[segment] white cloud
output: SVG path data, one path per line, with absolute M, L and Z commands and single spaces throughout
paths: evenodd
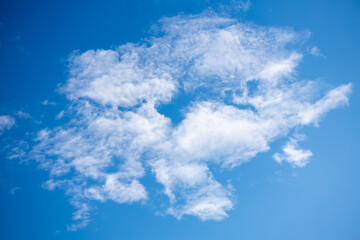
M 11 129 L 15 124 L 15 119 L 13 117 L 6 115 L 0 115 L 0 135 L 5 131 Z
M 28 113 L 22 111 L 18 111 L 17 113 L 16 111 L 16 115 L 20 118 L 24 119 L 28 119 L 31 118 L 31 115 Z
M 22 190 L 22 188 L 17 186 L 18 187 L 14 187 L 10 189 L 9 193 L 12 195 L 13 195 L 17 192 L 21 190 Z
M 120 52 L 109 50 L 102 50 L 94 51 L 90 50 L 80 55 L 73 57 L 71 68 L 71 77 L 62 89 L 70 100 L 75 100 L 80 98 L 91 99 L 105 105 L 107 104 L 115 106 L 128 107 L 132 107 L 145 101 L 157 103 L 160 102 L 168 102 L 175 91 L 175 82 L 172 81 L 170 74 L 164 71 L 154 72 L 152 67 L 142 63 L 142 60 L 139 55 L 135 50 L 124 54 L 120 56 Z
M 250 9 L 251 5 L 251 4 L 250 0 L 231 0 L 223 2 L 219 5 L 219 9 L 224 10 L 226 11 L 224 12 L 234 12 L 232 13 L 246 12 Z
M 205 163 L 186 162 L 181 159 L 171 159 L 167 160 L 163 159 L 152 161 L 151 165 L 155 174 L 157 181 L 164 185 L 164 193 L 169 197 L 170 205 L 166 212 L 168 214 L 174 215 L 175 217 L 180 218 L 185 214 L 198 216 L 201 220 L 220 220 L 227 216 L 226 211 L 232 209 L 233 204 L 229 197 L 231 194 L 231 189 L 225 188 L 215 180 Z
M 85 227 L 89 222 L 90 220 L 90 216 L 89 212 L 92 210 L 90 206 L 86 203 L 80 202 L 73 202 L 74 208 L 75 206 L 77 210 L 73 213 L 73 218 L 71 219 L 75 222 L 73 224 L 69 225 L 67 225 L 67 230 L 70 231 L 76 231 L 77 229 Z
M 289 140 L 283 147 L 283 154 L 277 153 L 274 154 L 273 157 L 277 162 L 281 163 L 282 161 L 286 161 L 290 163 L 293 167 L 304 167 L 309 163 L 310 159 L 310 158 L 313 154 L 310 150 L 306 150 L 299 148 L 298 144 L 299 138 L 290 138 L 290 142 Z
M 319 100 L 314 104 L 308 106 L 302 110 L 299 114 L 302 120 L 302 124 L 308 124 L 313 122 L 316 124 L 319 119 L 327 112 L 342 105 L 344 105 L 348 103 L 348 95 L 350 94 L 351 90 L 351 83 L 350 83 L 346 85 L 342 85 L 336 88 L 329 91 L 323 98 Z
M 29 149 L 29 146 L 27 142 L 23 140 L 21 140 L 15 142 L 14 146 L 8 145 L 11 146 L 11 150 L 10 148 L 7 152 L 7 157 L 10 159 L 25 159 Z
M 310 54 L 316 56 L 320 56 L 324 57 L 324 56 L 321 52 L 319 48 L 317 46 L 313 46 L 315 47 L 312 47 L 309 51 Z
M 56 103 L 54 102 L 50 102 L 49 100 L 45 100 L 42 102 L 40 103 L 45 106 L 52 105 L 56 105 Z
M 59 112 L 55 117 L 56 120 L 58 120 L 64 117 L 65 111 L 63 110 Z
M 186 196 L 186 203 L 183 205 L 178 205 L 175 207 L 170 207 L 167 212 L 168 213 L 180 218 L 185 214 L 189 215 L 193 215 L 199 217 L 202 221 L 209 220 L 221 220 L 228 216 L 226 211 L 232 209 L 233 205 L 232 201 L 229 198 L 230 192 L 222 186 L 222 185 L 215 181 L 211 181 L 206 185 L 200 188 L 196 191 L 187 193 Z
M 174 149 L 186 157 L 194 160 L 207 161 L 214 161 L 220 163 L 224 166 L 233 166 L 238 165 L 253 157 L 259 152 L 268 150 L 268 141 L 272 136 L 276 134 L 277 126 L 269 120 L 263 119 L 255 114 L 250 110 L 239 109 L 233 106 L 230 106 L 219 103 L 205 102 L 200 102 L 191 110 L 187 114 L 184 120 L 174 132 Z
M 162 183 L 164 193 L 169 199 L 168 207 L 162 211 L 180 218 L 184 215 L 194 215 L 203 220 L 222 220 L 233 207 L 232 186 L 224 186 L 216 180 L 208 166 L 209 162 L 224 168 L 233 168 L 253 158 L 259 153 L 270 150 L 269 144 L 280 137 L 286 136 L 292 128 L 317 123 L 326 112 L 347 103 L 352 84 L 343 85 L 328 91 L 325 95 L 319 91 L 316 82 L 297 79 L 296 68 L 302 58 L 302 54 L 291 47 L 304 37 L 290 29 L 261 27 L 210 13 L 198 15 L 185 15 L 162 19 L 154 28 L 155 35 L 144 44 L 126 44 L 114 50 L 90 50 L 81 54 L 75 53 L 69 60 L 70 75 L 68 80 L 60 89 L 72 103 L 67 111 L 70 121 L 53 129 L 44 129 L 38 133 L 37 143 L 30 153 L 42 168 L 49 171 L 51 179 L 44 185 L 47 189 L 62 188 L 72 198 L 71 202 L 77 210 L 74 214 L 74 224 L 69 229 L 85 226 L 90 219 L 89 212 L 94 201 L 104 202 L 110 200 L 120 203 L 133 203 L 149 199 L 151 195 L 141 182 L 149 167 L 157 182 Z M 176 125 L 169 117 L 158 112 L 159 106 L 170 104 L 175 97 L 181 98 L 184 91 L 189 96 L 195 95 L 190 105 L 181 109 L 184 119 Z M 277 161 L 288 161 L 295 166 L 305 166 L 312 153 L 308 150 L 298 149 L 297 142 L 291 141 L 284 148 L 284 153 L 274 156 Z

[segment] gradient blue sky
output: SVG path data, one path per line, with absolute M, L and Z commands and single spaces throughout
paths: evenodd
M 0 239 L 232 239 L 360 239 L 360 163 L 359 159 L 360 135 L 359 81 L 360 69 L 360 1 L 284 1 L 251 1 L 247 10 L 239 9 L 237 1 L 147 1 L 14 1 L 0 2 L 0 115 L 12 117 L 16 123 L 3 131 L 0 138 Z M 229 215 L 220 221 L 201 221 L 197 216 L 185 215 L 179 220 L 171 215 L 161 214 L 161 210 L 168 200 L 162 193 L 162 187 L 150 171 L 140 179 L 151 197 L 145 201 L 120 204 L 110 200 L 93 203 L 88 225 L 71 232 L 66 226 L 71 226 L 74 206 L 70 204 L 71 195 L 64 194 L 64 189 L 46 190 L 43 185 L 49 178 L 49 172 L 39 168 L 35 160 L 10 157 L 15 147 L 22 148 L 26 154 L 31 150 L 36 132 L 46 128 L 50 129 L 65 124 L 69 120 L 62 118 L 57 120 L 55 116 L 64 109 L 69 108 L 69 101 L 58 89 L 59 84 L 65 84 L 69 75 L 68 58 L 75 51 L 81 53 L 93 49 L 113 49 L 127 43 L 141 43 L 154 35 L 150 30 L 159 19 L 180 15 L 199 14 L 207 10 L 227 16 L 241 23 L 265 27 L 284 28 L 309 37 L 293 45 L 290 50 L 302 52 L 303 56 L 296 68 L 296 79 L 318 81 L 325 92 L 343 84 L 352 83 L 348 104 L 329 111 L 319 122 L 318 126 L 311 125 L 292 128 L 287 137 L 292 137 L 298 133 L 306 135 L 306 139 L 298 144 L 304 149 L 309 149 L 313 154 L 305 167 L 295 167 L 287 162 L 277 163 L 273 158 L 289 140 L 286 136 L 277 137 L 275 141 L 271 141 L 269 151 L 259 153 L 248 162 L 229 170 L 210 164 L 209 168 L 216 179 L 224 185 L 231 182 L 233 190 L 231 198 L 233 208 L 225 212 Z M 194 95 L 200 95 L 199 90 L 176 100 L 170 107 L 165 105 L 159 111 L 172 119 L 174 123 L 182 121 L 178 109 L 188 105 Z M 47 99 L 48 104 L 42 104 Z

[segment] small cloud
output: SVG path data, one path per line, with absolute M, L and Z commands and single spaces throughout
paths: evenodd
M 64 114 L 64 110 L 63 110 L 58 114 L 57 114 L 55 118 L 57 119 L 55 120 L 59 120 L 59 119 L 63 118 Z
M 74 223 L 70 225 L 67 225 L 67 231 L 75 231 L 86 226 L 90 221 L 90 212 L 92 209 L 88 204 L 84 203 L 76 203 L 77 211 L 76 210 L 73 214 L 73 218 Z
M 308 163 L 310 161 L 310 157 L 314 154 L 309 150 L 305 150 L 298 147 L 298 141 L 302 141 L 305 137 L 302 135 L 298 135 L 294 137 L 296 138 L 290 138 L 290 139 L 283 147 L 283 153 L 276 153 L 272 156 L 277 162 L 281 163 L 282 161 L 286 161 L 290 163 L 293 167 L 305 167 Z
M 11 116 L 7 115 L 4 115 L 0 116 L 0 135 L 6 130 L 8 130 L 12 128 L 15 124 L 15 119 Z
M 13 195 L 17 192 L 21 190 L 22 190 L 22 188 L 17 186 L 18 187 L 14 187 L 10 189 L 9 193 L 12 195 Z
M 51 190 L 50 191 L 55 189 L 56 188 L 58 184 L 51 179 L 42 184 L 42 187 L 47 190 Z
M 57 104 L 55 102 L 51 102 L 47 100 L 45 100 L 42 102 L 40 103 L 45 106 L 52 105 L 53 105 L 53 106 Z
M 325 57 L 321 52 L 319 48 L 316 46 L 312 47 L 312 48 L 308 50 L 309 54 L 319 57 Z
M 240 5 L 240 6 L 244 11 L 248 11 L 250 9 L 251 5 L 251 4 L 250 0 L 246 0 L 248 1 L 241 1 L 239 5 Z
M 16 142 L 16 145 L 9 151 L 8 155 L 8 159 L 23 159 L 26 155 L 28 151 L 29 147 L 27 143 L 27 142 L 21 140 L 21 141 Z
M 19 111 L 15 114 L 20 118 L 25 119 L 27 119 L 31 118 L 31 115 L 25 112 Z

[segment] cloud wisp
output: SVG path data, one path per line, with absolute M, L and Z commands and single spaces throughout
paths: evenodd
M 208 167 L 210 163 L 223 168 L 234 168 L 252 159 L 259 153 L 268 151 L 270 142 L 287 135 L 292 128 L 315 124 L 330 110 L 347 104 L 352 84 L 342 85 L 323 93 L 319 89 L 316 82 L 297 79 L 296 68 L 303 56 L 295 46 L 304 38 L 302 33 L 283 28 L 261 27 L 211 13 L 196 15 L 185 15 L 162 19 L 154 28 L 154 36 L 142 44 L 125 44 L 114 50 L 91 50 L 73 55 L 69 60 L 69 79 L 59 90 L 69 99 L 69 107 L 65 115 L 70 121 L 53 129 L 44 129 L 38 132 L 37 142 L 29 154 L 38 162 L 40 167 L 49 171 L 50 179 L 44 185 L 47 189 L 62 188 L 69 195 L 76 210 L 73 217 L 74 223 L 69 229 L 74 230 L 87 224 L 90 219 L 89 211 L 93 208 L 93 202 L 114 201 L 118 203 L 146 202 L 152 196 L 142 183 L 142 178 L 150 173 L 158 183 L 162 184 L 164 193 L 168 199 L 167 208 L 161 212 L 180 218 L 184 215 L 194 215 L 203 220 L 221 220 L 227 216 L 227 212 L 233 208 L 232 186 L 225 186 L 218 182 Z M 291 141 L 284 148 L 284 155 L 275 155 L 277 161 L 285 160 L 298 167 L 306 165 L 311 152 L 298 149 L 295 141 Z M 182 98 L 190 99 L 190 104 L 174 110 L 182 113 L 181 122 L 174 122 L 170 113 L 160 111 L 160 107 L 179 108 L 172 101 Z
M 11 129 L 14 125 L 15 127 L 15 122 L 16 122 L 14 118 L 14 117 L 7 115 L 0 115 L 0 135 L 2 135 L 4 131 Z

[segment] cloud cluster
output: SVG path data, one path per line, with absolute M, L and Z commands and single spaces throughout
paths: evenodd
M 148 173 L 163 186 L 163 192 L 168 198 L 168 207 L 162 211 L 180 218 L 184 215 L 194 215 L 203 220 L 220 220 L 227 216 L 227 211 L 233 208 L 232 185 L 225 186 L 217 181 L 209 168 L 209 164 L 223 168 L 233 168 L 255 157 L 258 153 L 268 151 L 270 143 L 280 137 L 286 136 L 292 128 L 317 123 L 326 112 L 347 103 L 352 84 L 342 85 L 322 94 L 315 82 L 297 79 L 295 69 L 302 57 L 295 46 L 308 33 L 297 33 L 285 28 L 261 27 L 211 13 L 196 15 L 185 15 L 163 19 L 153 28 L 154 36 L 142 44 L 125 44 L 114 50 L 90 50 L 80 54 L 76 52 L 69 60 L 69 78 L 60 90 L 68 99 L 70 104 L 64 115 L 70 119 L 67 123 L 52 129 L 44 129 L 37 134 L 37 143 L 30 153 L 38 162 L 41 167 L 49 171 L 51 179 L 43 185 L 48 189 L 61 188 L 72 198 L 71 202 L 78 210 L 74 213 L 72 229 L 86 225 L 89 220 L 89 212 L 94 201 L 104 202 L 110 200 L 120 203 L 131 203 L 145 201 L 152 196 L 140 181 Z M 273 156 L 278 162 L 285 160 L 298 167 L 304 166 L 311 155 L 311 151 L 299 150 L 294 140 L 284 147 L 284 153 Z M 183 114 L 180 122 L 173 121 L 171 111 L 159 111 L 164 106 Z M 190 104 L 179 106 L 172 102 L 188 99 Z

